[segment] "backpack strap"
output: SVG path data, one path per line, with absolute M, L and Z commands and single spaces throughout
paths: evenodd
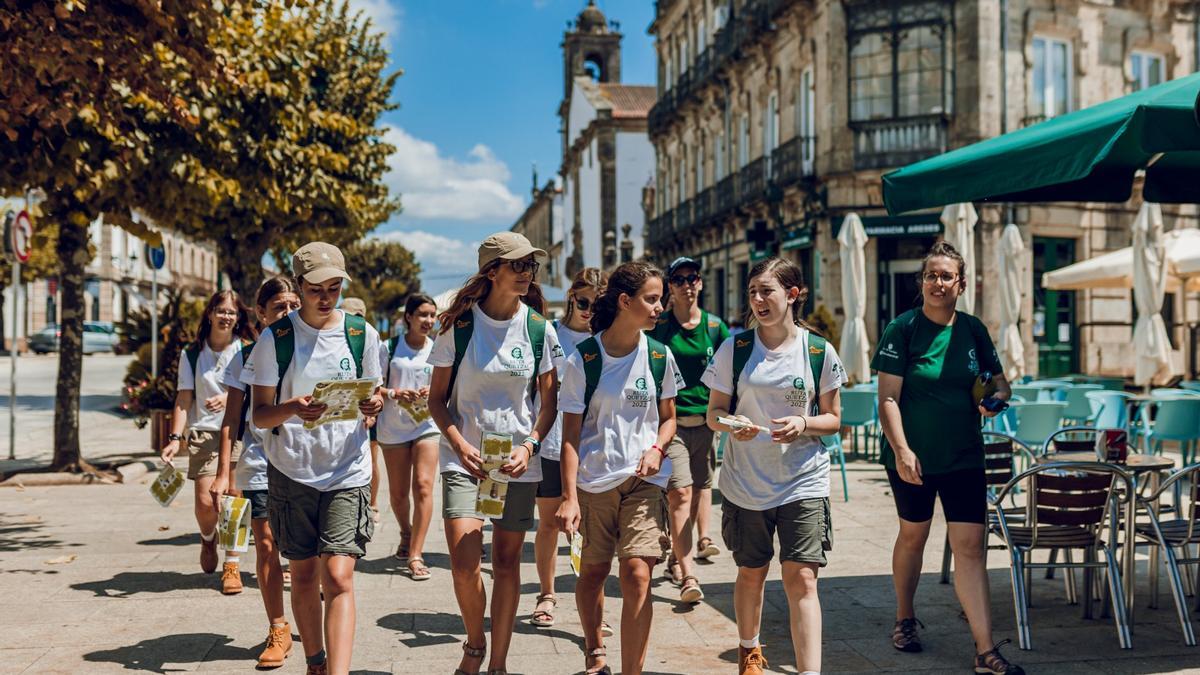
M 822 337 L 809 330 L 808 333 L 807 348 L 810 365 L 814 380 L 814 389 L 815 395 L 812 404 L 810 414 L 819 414 L 819 398 L 821 394 L 821 377 L 823 373 L 827 349 L 827 341 Z
M 458 371 L 463 360 L 473 332 L 473 310 L 469 307 L 462 315 L 454 320 L 453 326 L 454 346 L 455 350 L 450 379 L 447 389 L 448 394 L 452 393 Z
M 585 413 L 599 383 L 603 365 L 600 348 L 597 340 L 593 335 L 577 344 L 577 350 L 581 356 L 585 378 L 585 392 L 584 397 Z
M 384 368 L 385 382 L 384 387 L 390 387 L 390 361 L 395 358 L 397 348 L 400 340 L 400 336 L 392 336 L 387 342 L 387 348 L 389 356 L 389 364 Z
M 236 437 L 234 440 L 238 440 L 242 439 L 245 431 L 246 424 L 246 420 L 250 410 L 252 390 L 248 384 L 245 393 Z M 248 342 L 242 345 L 241 354 L 242 364 L 245 365 L 256 343 L 254 342 Z
M 531 401 L 536 397 L 537 387 L 541 362 L 545 351 L 546 321 L 544 317 L 530 307 L 527 313 L 526 327 L 533 351 L 534 357 L 534 362 L 530 379 L 530 397 Z
M 647 355 L 649 367 L 656 387 L 656 400 L 661 402 L 663 382 L 665 376 L 667 361 L 667 348 L 664 344 L 653 338 L 647 336 Z
M 729 412 L 733 415 L 736 411 L 738 397 L 737 392 L 739 379 L 742 372 L 747 364 L 753 349 L 755 339 L 753 330 L 749 330 L 733 337 L 734 341 L 733 363 L 731 404 Z
M 199 357 L 204 346 L 200 342 L 196 342 L 185 348 L 185 354 L 190 365 L 194 382 L 198 377 L 197 369 Z
M 356 369 L 356 378 L 362 378 L 363 370 L 363 361 L 365 349 L 366 322 L 365 318 L 352 314 L 344 313 L 344 327 L 345 335 Z
M 295 342 L 294 327 L 289 316 L 286 315 L 270 326 L 274 340 L 278 373 L 278 380 L 275 395 L 275 404 L 278 405 L 280 398 L 283 379 L 291 363 L 295 348 Z M 272 430 L 272 434 L 279 435 L 279 429 L 277 425 Z

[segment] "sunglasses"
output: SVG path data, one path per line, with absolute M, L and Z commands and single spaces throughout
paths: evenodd
M 670 283 L 675 286 L 694 285 L 702 278 L 697 274 L 691 273 L 686 275 L 674 275 L 670 277 Z
M 580 297 L 574 297 L 573 300 L 574 305 L 578 310 L 583 311 L 589 311 L 593 303 L 589 299 Z
M 509 261 L 509 266 L 515 273 L 520 274 L 528 272 L 535 276 L 540 268 L 540 262 L 529 259 L 525 259 L 523 260 L 515 260 Z

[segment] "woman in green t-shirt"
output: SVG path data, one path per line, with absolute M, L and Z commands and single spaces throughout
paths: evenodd
M 881 462 L 886 466 L 901 525 L 893 551 L 893 579 L 898 607 L 891 641 L 896 649 L 907 652 L 922 651 L 913 604 L 936 498 L 941 500 L 954 557 L 955 589 L 970 625 L 976 648 L 974 672 L 1019 675 L 1025 671 L 1005 660 L 992 640 L 985 540 L 986 486 L 980 417 L 996 414 L 973 402 L 972 388 L 980 373 L 992 373 L 997 386 L 996 399 L 1007 400 L 1011 394 L 991 339 L 980 319 L 955 309 L 959 295 L 971 280 L 964 278 L 965 260 L 949 243 L 939 241 L 924 259 L 921 274 L 922 305 L 897 317 L 885 329 L 871 367 L 879 371 L 879 415 L 884 434 Z

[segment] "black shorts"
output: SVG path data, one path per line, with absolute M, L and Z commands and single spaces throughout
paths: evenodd
M 957 471 L 944 474 L 922 476 L 923 485 L 915 485 L 904 481 L 895 470 L 888 468 L 887 472 L 899 517 L 906 521 L 919 523 L 931 520 L 934 513 L 935 498 L 940 498 L 946 521 L 982 524 L 986 523 L 987 499 L 985 472 L 982 467 Z
M 541 462 L 542 478 L 538 485 L 536 493 L 536 498 L 558 498 L 562 497 L 563 491 L 561 478 L 560 461 L 538 456 L 538 460 Z
M 267 519 L 269 516 L 268 497 L 269 491 L 264 489 L 261 490 L 246 490 L 242 491 L 243 497 L 249 500 L 251 508 L 251 515 L 252 519 Z

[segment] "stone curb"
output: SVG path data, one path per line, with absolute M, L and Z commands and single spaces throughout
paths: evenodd
M 84 474 L 64 472 L 29 473 L 18 473 L 0 483 L 0 488 L 11 487 L 23 488 L 28 487 L 128 483 L 135 482 L 149 472 L 157 468 L 156 463 L 150 460 L 139 460 L 118 466 L 115 470 L 120 478 L 115 481 L 105 479 L 92 474 Z

